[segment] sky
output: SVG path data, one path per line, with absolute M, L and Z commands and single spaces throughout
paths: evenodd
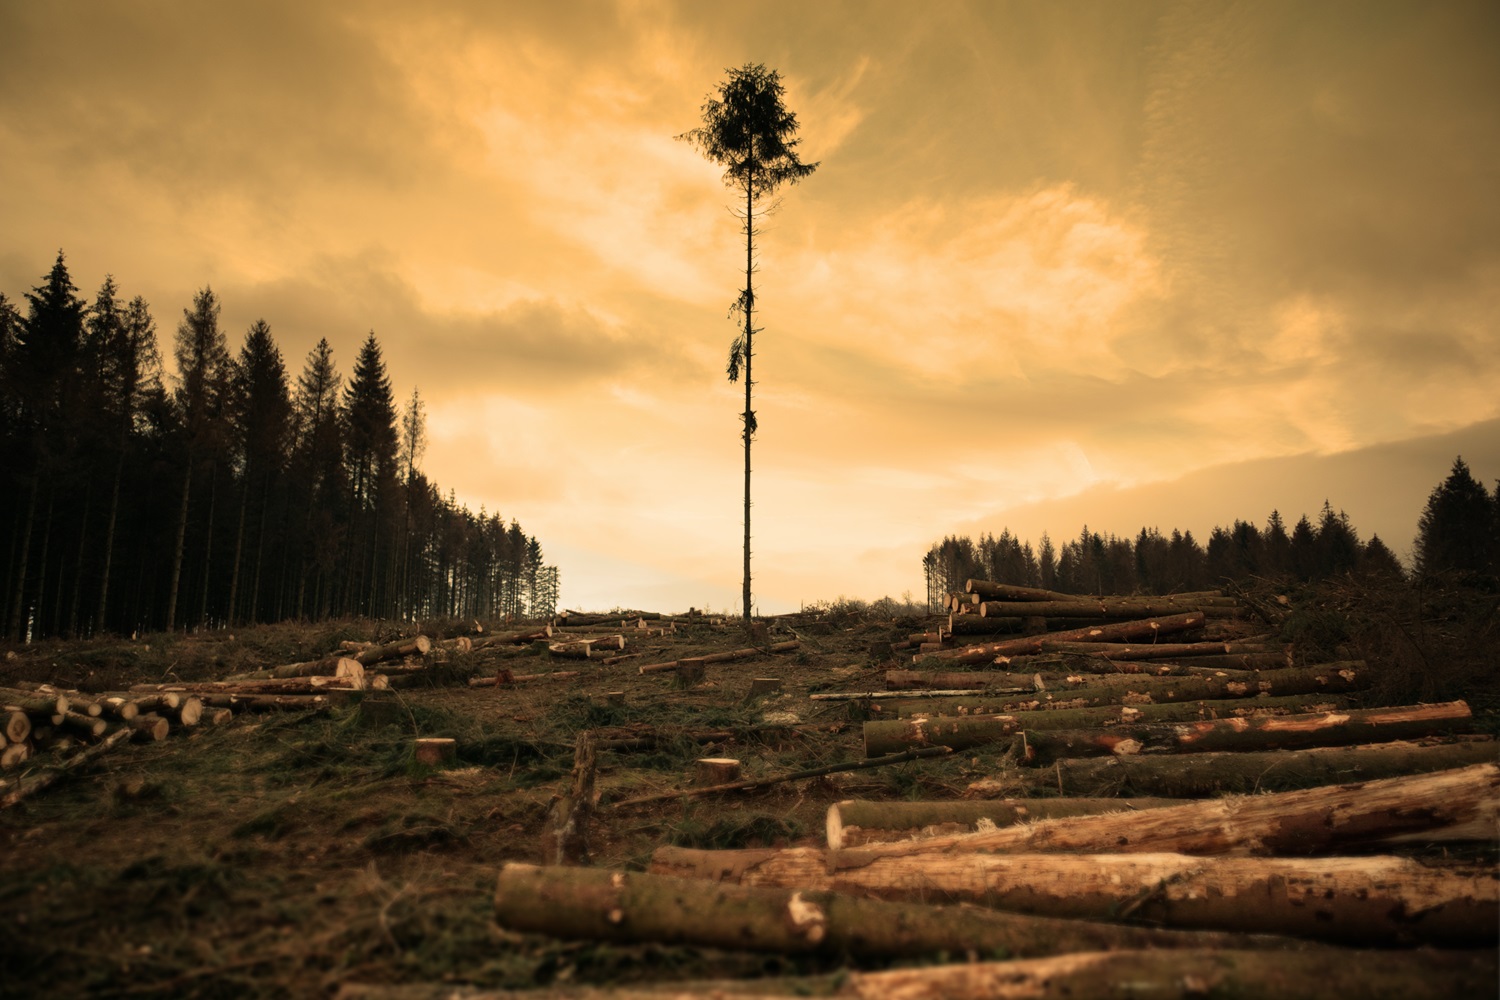
M 264 317 L 295 374 L 318 338 L 327 337 L 345 374 L 369 330 L 381 343 L 398 400 L 419 389 L 429 414 L 424 473 L 468 505 L 518 520 L 559 567 L 566 608 L 735 609 L 742 565 L 742 389 L 724 378 L 745 251 L 722 171 L 681 140 L 731 68 L 757 62 L 780 72 L 811 176 L 784 190 L 759 242 L 753 507 L 754 602 L 766 614 L 824 600 L 924 594 L 920 557 L 943 534 L 1011 530 L 1022 538 L 1180 528 L 1316 513 L 1325 500 L 1407 555 L 1423 501 L 1460 454 L 1487 484 L 1500 478 L 1500 11 L 1496 2 L 897 2 L 599 3 L 0 0 L 0 291 L 15 300 L 41 281 L 60 247 L 85 297 L 111 272 L 123 293 L 149 299 L 165 342 L 198 288 L 214 288 L 233 348 Z

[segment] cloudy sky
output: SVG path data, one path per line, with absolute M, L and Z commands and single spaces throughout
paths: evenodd
M 63 251 L 86 296 L 111 272 L 126 295 L 145 294 L 167 336 L 198 287 L 215 289 L 233 345 L 263 316 L 295 372 L 318 337 L 328 336 L 345 371 L 369 329 L 381 340 L 399 398 L 419 388 L 431 411 L 425 472 L 468 504 L 519 519 L 560 567 L 568 607 L 733 608 L 739 592 L 741 520 L 740 390 L 723 378 L 744 249 L 719 170 L 674 136 L 691 128 L 728 67 L 760 62 L 781 72 L 814 176 L 785 192 L 762 240 L 754 527 L 757 604 L 768 613 L 822 599 L 923 593 L 919 557 L 942 534 L 1010 528 L 1024 537 L 1182 528 L 1316 512 L 1325 498 L 1405 553 L 1423 500 L 1460 452 L 1487 483 L 1500 477 L 1500 11 L 1495 2 L 1168 2 L 404 3 L 0 1 L 0 292 L 19 299 Z

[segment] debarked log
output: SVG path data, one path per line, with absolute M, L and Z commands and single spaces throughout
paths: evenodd
M 1423 835 L 1449 827 L 1485 827 L 1500 823 L 1500 765 L 1483 764 L 1435 773 L 1261 795 L 1224 797 L 1132 814 L 1127 824 L 1117 815 L 1044 820 L 1029 825 L 916 841 L 873 845 L 840 853 L 840 865 L 856 866 L 876 857 L 923 853 L 968 852 L 1168 852 L 1194 854 L 1310 855 L 1330 852 L 1405 835 Z
M 1013 912 L 1067 919 L 1132 922 L 1182 929 L 1284 934 L 1331 943 L 1394 947 L 1428 945 L 1455 948 L 1492 947 L 1500 934 L 1500 874 L 1437 870 L 1401 857 L 1271 858 L 1197 857 L 1174 853 L 967 855 L 938 854 L 883 858 L 855 867 L 841 867 L 840 856 L 813 847 L 772 850 L 706 851 L 663 846 L 653 854 L 652 873 L 721 880 L 747 886 L 808 889 L 897 902 L 966 903 Z
M 644 873 L 510 863 L 503 865 L 497 881 L 495 904 L 497 922 L 506 929 L 571 939 L 676 944 L 789 954 L 847 954 L 870 959 L 1004 951 L 1016 955 L 1041 955 L 1104 947 L 1174 947 L 1285 945 L 1286 939 L 1152 929 L 1024 916 L 977 908 L 883 902 L 824 891 L 739 886 Z
M 997 827 L 1049 818 L 1135 811 L 1183 804 L 1181 799 L 1153 798 L 1007 798 L 983 800 L 965 799 L 951 800 L 901 801 L 847 800 L 830 805 L 826 818 L 827 843 L 833 851 L 867 844 L 976 831 L 986 824 Z
M 1454 769 L 1480 763 L 1500 763 L 1500 740 L 1465 740 L 1454 742 L 1420 743 L 1406 741 L 1358 746 L 1315 748 L 1306 750 L 1119 757 L 1092 759 L 1059 760 L 1046 770 L 1022 769 L 1015 780 L 981 781 L 970 786 L 967 795 L 1014 794 L 1022 786 L 1070 796 L 1123 795 L 1199 798 L 1217 795 L 1285 791 Z
M 837 996 L 859 1000 L 1077 1000 L 1084 998 L 1150 997 L 1154 1000 L 1200 1000 L 1205 997 L 1274 997 L 1278 1000 L 1326 1000 L 1330 998 L 1402 997 L 1406 1000 L 1444 1000 L 1491 995 L 1500 967 L 1495 948 L 1460 952 L 1385 952 L 1374 950 L 1342 951 L 1333 958 L 1323 950 L 1289 953 L 1258 951 L 1140 951 L 1082 952 L 1047 958 L 957 964 L 850 974 Z

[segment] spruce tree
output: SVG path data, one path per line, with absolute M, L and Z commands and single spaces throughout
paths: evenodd
M 724 167 L 723 182 L 742 193 L 745 202 L 741 219 L 746 251 L 745 284 L 730 312 L 743 318 L 743 328 L 731 346 L 727 367 L 728 380 L 734 382 L 744 375 L 745 407 L 741 416 L 744 453 L 744 516 L 743 615 L 747 628 L 752 615 L 750 530 L 751 486 L 751 443 L 758 424 L 752 405 L 752 373 L 754 325 L 755 296 L 753 282 L 757 221 L 768 212 L 766 201 L 784 184 L 794 184 L 813 173 L 819 164 L 804 164 L 799 160 L 796 116 L 783 106 L 784 87 L 777 72 L 762 65 L 747 65 L 729 71 L 716 96 L 710 96 L 701 109 L 703 124 L 677 137 L 697 147 L 708 159 Z
M 1447 479 L 1433 490 L 1420 517 L 1415 547 L 1415 571 L 1425 576 L 1449 572 L 1473 574 L 1490 572 L 1494 563 L 1496 544 L 1496 518 L 1493 501 L 1483 484 L 1474 478 L 1467 464 L 1458 456 Z

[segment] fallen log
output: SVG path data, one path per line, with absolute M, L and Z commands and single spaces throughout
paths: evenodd
M 970 907 L 948 907 L 881 902 L 836 893 L 717 884 L 645 873 L 541 866 L 510 862 L 501 867 L 495 894 L 496 921 L 507 930 L 545 934 L 567 939 L 675 944 L 792 954 L 829 954 L 881 959 L 1002 951 L 1018 955 L 1052 954 L 1083 948 L 1164 947 L 1251 946 L 1258 941 L 1251 936 L 1178 932 L 1022 916 Z M 1259 939 L 1264 946 L 1286 943 L 1284 939 Z
M 799 647 L 799 641 L 792 640 L 761 647 L 751 647 L 686 658 L 690 662 L 701 664 L 720 663 L 762 655 L 791 651 Z M 676 670 L 682 661 L 677 660 L 653 664 L 642 665 L 639 669 L 639 673 L 643 674 Z
M 96 738 L 103 735 L 108 726 L 104 719 L 75 712 L 71 710 L 53 718 L 53 725 L 67 728 L 88 738 Z
M 170 724 L 167 719 L 153 713 L 138 716 L 128 721 L 126 725 L 131 731 L 133 740 L 137 742 L 157 742 L 165 740 L 170 732 Z
M 1128 812 L 1181 804 L 1184 800 L 1163 798 L 1008 798 L 985 800 L 872 801 L 868 800 L 846 800 L 830 805 L 826 818 L 827 843 L 832 850 L 883 842 L 974 831 L 986 824 L 998 827 L 1042 819 L 1116 812 Z
M 220 693 L 204 692 L 196 696 L 205 707 L 229 709 L 236 712 L 243 711 L 257 712 L 272 711 L 323 711 L 332 706 L 326 695 L 289 695 Z
M 1125 756 L 1157 752 L 1180 753 L 1286 750 L 1343 745 L 1369 744 L 1467 732 L 1473 716 L 1466 702 L 1458 701 L 1439 705 L 1406 706 L 1297 715 L 1244 717 L 1176 723 L 1119 725 L 1106 730 L 1056 730 L 1027 733 L 1024 762 L 1043 766 L 1057 759 L 1096 756 Z
M 1188 612 L 1199 613 L 1209 617 L 1234 617 L 1238 612 L 1237 606 L 1225 606 L 1208 603 L 1175 602 L 1167 600 L 1099 600 L 1090 599 L 1067 601 L 984 601 L 977 606 L 980 617 L 996 617 L 1003 618 L 1023 616 L 1053 618 L 1125 620 L 1157 615 L 1173 615 Z
M 1390 947 L 1478 948 L 1493 944 L 1500 935 L 1500 876 L 1431 869 L 1409 859 L 1396 857 L 1282 858 L 1197 857 L 1168 853 L 1112 854 L 926 854 L 883 858 L 858 867 L 841 867 L 837 856 L 817 848 L 717 851 L 662 847 L 653 854 L 650 870 L 653 874 L 724 881 L 737 885 L 826 891 L 895 902 L 962 903 L 1046 917 L 1129 922 L 1184 929 L 1283 934 L 1330 943 Z
M 1500 740 L 1433 743 L 1396 742 L 1362 746 L 1317 748 L 1307 750 L 1122 757 L 1099 759 L 1059 760 L 1046 770 L 1026 768 L 1013 778 L 977 782 L 969 786 L 968 795 L 1011 795 L 1026 788 L 1074 796 L 1124 795 L 1200 798 L 1223 794 L 1252 794 L 1265 791 L 1283 791 L 1441 771 L 1484 763 L 1500 763 Z
M 131 736 L 131 728 L 120 728 L 99 742 L 88 747 L 50 769 L 16 782 L 16 787 L 0 796 L 0 809 L 8 808 L 52 784 L 65 775 L 78 771 Z
M 1291 666 L 1291 645 L 1247 640 L 1241 641 L 1142 644 L 1122 643 L 1084 643 L 1061 641 L 1043 641 L 1041 652 L 1070 654 L 1126 662 L 1157 660 L 1175 661 L 1179 657 L 1187 657 L 1273 653 L 1286 653 L 1287 666 Z
M 547 649 L 552 656 L 566 658 L 586 659 L 590 657 L 591 640 L 583 640 L 552 642 L 548 644 Z
M 975 579 L 968 579 L 965 583 L 964 595 L 973 599 L 973 603 L 986 600 L 1006 600 L 1022 602 L 1076 601 L 1082 599 L 1078 596 L 1048 590 Z
M 45 718 L 68 711 L 70 707 L 69 699 L 63 694 L 55 692 L 40 693 L 35 691 L 11 688 L 0 688 L 0 704 L 9 709 L 22 711 L 29 715 Z
M 316 660 L 279 665 L 261 670 L 242 673 L 226 678 L 226 683 L 279 680 L 292 680 L 304 678 L 336 678 L 355 683 L 364 679 L 366 672 L 363 664 L 353 657 L 335 655 Z
M 947 747 L 929 747 L 876 758 L 817 767 L 759 779 L 744 780 L 717 785 L 639 796 L 611 803 L 611 808 L 620 808 L 651 802 L 679 798 L 694 797 L 728 791 L 743 790 L 846 771 L 866 769 L 934 756 L 941 756 L 953 752 Z
M 872 691 L 815 693 L 808 696 L 810 701 L 847 701 L 926 697 L 947 698 L 983 695 L 987 693 L 981 688 L 968 687 L 959 689 L 937 690 Z
M 363 679 L 316 676 L 292 678 L 233 681 L 204 681 L 132 685 L 129 691 L 148 693 L 170 691 L 180 694 L 200 694 L 204 692 L 286 695 L 345 692 L 361 690 L 382 690 L 387 688 L 389 682 L 382 674 L 366 674 Z
M 1129 950 L 1073 953 L 1057 957 L 954 964 L 876 972 L 850 972 L 837 996 L 861 1000 L 1049 1000 L 1116 997 L 1149 997 L 1153 1000 L 1200 1000 L 1204 997 L 1274 997 L 1278 1000 L 1327 1000 L 1331 998 L 1401 997 L 1407 1000 L 1443 1000 L 1490 995 L 1500 972 L 1500 959 L 1493 949 L 1459 952 L 1384 952 L 1375 950 L 1341 951 L 1334 956 L 1324 951 L 1286 952 L 1219 950 L 1187 951 Z
M 1031 825 L 903 843 L 874 845 L 839 853 L 839 866 L 856 867 L 878 857 L 923 853 L 970 852 L 1032 853 L 1061 851 L 1129 853 L 1160 851 L 1189 854 L 1320 854 L 1409 834 L 1424 835 L 1444 828 L 1487 824 L 1491 831 L 1500 819 L 1500 765 L 1482 764 L 1450 771 L 1254 796 L 1221 798 L 1132 814 L 1127 825 L 1114 815 L 1038 821 Z
M 1149 691 L 1153 680 L 1164 677 L 1202 677 L 1249 685 L 1257 679 L 1254 671 L 1182 665 L 1174 663 L 1153 662 L 1145 668 L 1127 671 L 1104 671 L 1080 672 L 1059 668 L 1065 665 L 1056 661 L 1037 663 L 1033 661 L 1025 664 L 1027 670 L 971 670 L 965 671 L 887 670 L 886 683 L 888 689 L 981 687 L 989 690 L 1030 691 L 1061 691 L 1078 688 L 1119 687 Z M 1066 667 L 1078 665 L 1075 656 Z M 1014 663 L 1031 659 L 1015 658 Z
M 425 656 L 432 650 L 432 640 L 424 635 L 417 635 L 359 651 L 353 658 L 363 667 L 388 659 L 400 659 L 409 656 Z
M 1178 702 L 1101 705 L 1087 708 L 1053 708 L 1007 713 L 1002 710 L 1003 701 L 993 698 L 957 698 L 923 699 L 920 691 L 898 693 L 911 700 L 896 700 L 872 707 L 872 712 L 896 718 L 1012 714 L 1021 717 L 1024 729 L 1053 729 L 1103 727 L 1123 722 L 1167 722 L 1261 714 L 1291 714 L 1331 711 L 1347 707 L 1349 699 L 1344 695 L 1312 694 Z
M 1211 701 L 1267 695 L 1276 696 L 1336 694 L 1359 690 L 1368 686 L 1369 678 L 1363 661 L 1347 661 L 1302 668 L 1255 672 L 1244 677 L 1194 676 L 1155 678 L 1139 675 L 1111 679 L 1111 683 L 1089 687 L 1039 691 L 1031 694 L 1015 693 L 1009 698 L 998 698 L 999 692 L 985 692 L 1000 712 L 1085 708 L 1112 705 Z M 949 680 L 957 680 L 961 674 L 949 675 Z
M 490 636 L 471 640 L 471 651 L 495 646 L 510 645 L 525 645 L 534 641 L 550 639 L 554 633 L 552 626 L 542 626 L 537 628 L 501 635 Z
M 136 701 L 119 696 L 104 696 L 97 704 L 101 707 L 103 714 L 113 719 L 124 721 L 128 721 L 136 717 L 140 712 L 140 708 Z
M 1120 642 L 1154 638 L 1161 635 L 1176 634 L 1203 628 L 1206 619 L 1202 612 L 1195 612 L 1110 624 L 1104 624 L 1046 634 L 1045 641 Z M 1030 636 L 993 643 L 962 647 L 914 658 L 956 663 L 978 663 L 991 662 L 997 657 L 1041 652 L 1042 636 Z
M 1050 727 L 1026 731 L 1022 760 L 1033 765 L 1044 765 L 1061 758 L 1160 753 L 1199 753 L 1221 751 L 1258 751 L 1386 742 L 1467 731 L 1473 717 L 1467 704 L 1461 701 L 1446 704 L 1284 715 L 1237 716 L 1166 723 L 1119 722 L 1105 728 L 1073 729 Z M 910 746 L 944 745 L 958 750 L 1007 740 L 1025 729 L 1019 714 L 985 716 L 915 716 L 905 720 L 865 722 L 863 727 L 866 756 L 895 752 Z
M 4 710 L 3 717 L 3 729 L 0 729 L 0 747 L 4 747 L 6 742 L 18 744 L 23 742 L 30 736 L 32 729 L 32 723 L 29 715 L 17 708 Z

